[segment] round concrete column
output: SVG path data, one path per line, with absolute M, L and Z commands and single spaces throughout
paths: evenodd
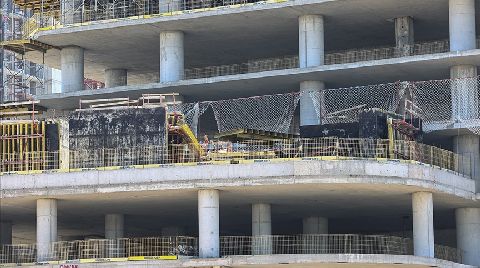
M 220 242 L 219 235 L 219 190 L 198 190 L 198 206 L 199 228 L 199 254 L 200 258 L 217 258 L 220 254 L 219 246 Z
M 303 234 L 328 234 L 328 219 L 323 217 L 307 217 L 303 219 Z
M 5 245 L 12 244 L 12 223 L 8 221 L 3 221 L 1 222 L 0 223 L 0 245 Z
M 320 114 L 324 114 L 325 110 L 325 104 L 323 94 L 317 94 L 317 92 L 321 93 L 325 88 L 325 84 L 320 81 L 304 81 L 300 83 L 300 93 L 301 91 L 300 100 L 300 126 L 304 126 L 317 125 L 321 124 L 321 117 L 317 112 L 315 106 L 315 102 L 317 102 L 318 107 L 320 110 Z M 317 96 L 319 97 L 314 100 Z M 310 93 L 313 92 L 313 94 Z
M 84 49 L 80 47 L 72 46 L 70 47 L 66 47 L 61 49 L 61 67 L 62 91 L 63 93 L 70 92 L 79 91 L 84 89 Z
M 474 49 L 476 48 L 476 40 L 475 17 L 475 0 L 449 0 L 449 17 L 450 51 L 460 51 Z
M 469 265 L 480 266 L 480 208 L 460 208 L 455 210 L 456 218 L 457 242 L 457 248 L 463 252 L 463 263 Z
M 172 82 L 182 80 L 184 76 L 184 36 L 183 32 L 179 31 L 168 31 L 160 33 L 160 82 Z
M 324 21 L 323 16 L 319 15 L 304 15 L 299 17 L 299 67 L 302 68 L 315 66 L 319 66 L 324 64 Z
M 300 68 L 324 65 L 323 64 L 325 60 L 324 37 L 323 20 L 323 16 L 319 15 L 306 15 L 298 17 L 298 57 Z
M 272 254 L 272 241 L 271 234 L 272 236 L 271 211 L 271 205 L 263 203 L 252 204 L 252 254 L 257 255 Z
M 105 238 L 108 239 L 114 239 L 123 238 L 124 236 L 124 215 L 122 214 L 106 214 L 105 217 Z
M 413 225 L 413 232 L 414 254 L 416 256 L 430 257 L 433 258 L 434 256 L 434 240 L 433 217 L 433 200 L 432 193 L 428 192 L 417 192 L 412 194 Z
M 126 86 L 127 84 L 127 70 L 125 69 L 106 69 L 105 72 L 105 87 L 108 88 L 120 86 Z
M 38 261 L 42 261 L 47 260 L 51 257 L 51 244 L 57 241 L 57 199 L 37 199 L 37 226 L 36 230 L 37 242 L 37 257 Z

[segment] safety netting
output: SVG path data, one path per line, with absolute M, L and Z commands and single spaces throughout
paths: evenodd
M 291 133 L 294 116 L 300 98 L 306 95 L 312 99 L 316 114 L 322 124 L 330 124 L 356 122 L 361 111 L 368 109 L 378 109 L 388 112 L 403 113 L 407 110 L 423 120 L 424 131 L 429 132 L 437 130 L 464 128 L 480 136 L 480 108 L 479 77 L 469 78 L 437 80 L 411 82 L 407 81 L 401 82 L 345 88 L 319 90 L 305 90 L 299 92 L 224 100 L 182 104 L 174 108 L 186 115 L 186 120 L 189 125 L 196 130 L 198 123 L 198 118 L 211 106 L 219 132 L 226 132 L 241 129 L 250 129 L 283 133 Z M 404 103 L 411 103 L 411 107 L 407 108 Z
M 216 101 L 210 103 L 216 120 L 219 132 L 226 132 L 238 129 L 251 129 L 275 132 L 280 133 L 289 133 L 294 114 L 299 98 L 299 93 L 287 93 L 285 94 L 271 95 Z

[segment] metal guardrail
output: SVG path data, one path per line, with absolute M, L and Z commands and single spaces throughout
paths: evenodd
M 333 160 L 338 159 L 377 159 L 410 160 L 435 166 L 468 176 L 472 175 L 474 170 L 464 170 L 463 167 L 474 168 L 478 165 L 462 165 L 463 161 L 472 162 L 468 156 L 460 156 L 450 151 L 415 142 L 403 141 L 395 141 L 392 145 L 389 140 L 359 139 L 345 139 L 330 137 L 331 138 L 291 139 L 275 140 L 267 141 L 255 140 L 239 142 L 230 142 L 218 141 L 201 144 L 205 156 L 201 160 L 193 144 L 185 144 L 165 146 L 150 146 L 123 148 L 68 151 L 70 152 L 37 152 L 20 154 L 0 154 L 0 172 L 16 172 L 20 171 L 33 173 L 44 170 L 77 171 L 81 169 L 134 166 L 144 166 L 158 164 L 193 163 L 213 161 L 233 161 L 263 159 L 281 159 L 320 158 Z M 62 162 L 68 161 L 68 165 Z
M 319 234 L 305 235 L 296 235 L 243 236 L 220 236 L 220 256 L 287 254 L 376 254 L 399 255 L 413 255 L 413 244 L 411 239 L 381 235 L 335 234 Z M 185 256 L 198 257 L 198 237 L 191 237 L 182 236 L 178 237 L 160 237 L 108 239 L 98 239 L 52 242 L 48 256 L 37 256 L 36 244 L 14 245 L 4 245 L 0 247 L 0 264 L 13 263 L 32 263 L 38 260 L 47 261 L 69 261 L 83 259 L 93 259 L 126 258 L 140 256 Z M 453 248 L 439 245 L 435 245 L 435 257 L 459 263 L 462 263 L 462 255 L 460 250 Z
M 363 48 L 334 52 L 327 52 L 325 55 L 324 65 L 328 65 L 352 63 L 356 62 L 378 60 L 396 58 L 408 56 L 431 54 L 448 52 L 450 49 L 449 44 L 449 40 L 437 40 L 435 41 L 423 42 L 407 47 L 400 48 L 394 47 Z M 184 79 L 193 79 L 251 73 L 257 72 L 278 70 L 299 68 L 299 60 L 297 55 L 251 60 L 245 63 L 185 69 Z

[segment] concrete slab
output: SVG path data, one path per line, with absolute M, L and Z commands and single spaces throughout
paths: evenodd
M 448 171 L 422 164 L 412 164 L 395 161 L 353 160 L 335 160 L 331 161 L 315 160 L 295 160 L 278 162 L 265 160 L 263 163 L 185 166 L 171 166 L 152 168 L 137 168 L 99 171 L 99 170 L 64 173 L 59 172 L 27 175 L 5 175 L 0 177 L 1 187 L 1 198 L 40 197 L 56 197 L 72 195 L 105 193 L 177 190 L 193 190 L 203 188 L 228 189 L 234 187 L 243 187 L 277 185 L 341 184 L 354 184 L 369 185 L 374 188 L 378 185 L 396 185 L 411 186 L 411 193 L 421 189 L 450 195 L 467 200 L 475 200 L 475 182 L 470 179 L 460 176 Z
M 54 109 L 70 109 L 77 108 L 80 99 L 88 99 L 122 97 L 136 98 L 146 93 L 163 93 L 178 92 L 189 100 L 211 100 L 298 91 L 300 81 L 318 80 L 325 81 L 327 88 L 364 85 L 397 81 L 402 80 L 426 80 L 434 78 L 447 78 L 450 66 L 462 64 L 480 65 L 480 49 L 467 51 L 444 53 L 362 62 L 321 66 L 308 68 L 280 70 L 199 79 L 183 80 L 178 82 L 164 83 L 156 83 L 126 86 L 95 90 L 89 90 L 58 94 L 42 95 L 37 96 L 43 106 Z
M 233 268 L 240 267 L 249 267 L 253 268 L 268 267 L 276 268 L 285 266 L 298 268 L 309 267 L 375 267 L 379 268 L 388 267 L 404 267 L 413 268 L 428 267 L 451 268 L 474 268 L 475 266 L 465 265 L 439 259 L 404 255 L 362 254 L 316 254 L 309 255 L 293 254 L 291 255 L 269 255 L 247 256 L 231 256 L 223 258 L 203 259 L 185 259 L 161 261 L 114 262 L 104 263 L 87 263 L 77 264 L 77 267 L 87 268 L 100 267 L 162 267 L 166 268 L 183 267 L 229 267 Z M 57 264 L 53 265 L 30 265 L 25 267 L 40 268 L 51 268 L 55 267 L 66 268 L 73 268 L 75 264 L 62 265 Z
M 238 63 L 251 59 L 298 54 L 298 16 L 308 14 L 321 14 L 325 16 L 326 50 L 331 51 L 366 47 L 391 46 L 395 45 L 393 17 L 408 16 L 415 18 L 415 37 L 417 41 L 448 39 L 448 0 L 426 0 L 422 1 L 408 0 L 401 1 L 389 0 L 349 0 L 345 1 L 327 0 L 294 0 L 277 3 L 261 3 L 236 7 L 225 7 L 214 10 L 199 12 L 186 12 L 180 15 L 144 18 L 138 17 L 88 23 L 83 26 L 74 26 L 38 32 L 37 40 L 56 46 L 78 45 L 86 49 L 86 75 L 90 78 L 103 80 L 103 71 L 107 68 L 129 69 L 129 81 L 146 83 L 157 72 L 159 65 L 159 32 L 167 30 L 179 30 L 185 32 L 185 51 L 186 67 L 192 67 Z M 46 62 L 49 66 L 59 67 L 58 51 L 52 50 L 46 54 Z M 30 60 L 38 62 L 43 58 L 39 53 L 27 55 Z

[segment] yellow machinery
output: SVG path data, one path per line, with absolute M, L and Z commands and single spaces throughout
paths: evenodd
M 184 152 L 184 148 L 180 147 L 183 143 L 183 145 L 188 144 L 193 148 L 188 148 L 193 150 L 195 159 L 199 160 L 204 158 L 205 154 L 204 150 L 198 141 L 194 134 L 189 127 L 185 122 L 185 119 L 183 114 L 175 112 L 167 113 L 168 144 L 171 156 L 178 158 L 176 159 L 170 159 L 175 161 L 184 162 L 178 159 Z

